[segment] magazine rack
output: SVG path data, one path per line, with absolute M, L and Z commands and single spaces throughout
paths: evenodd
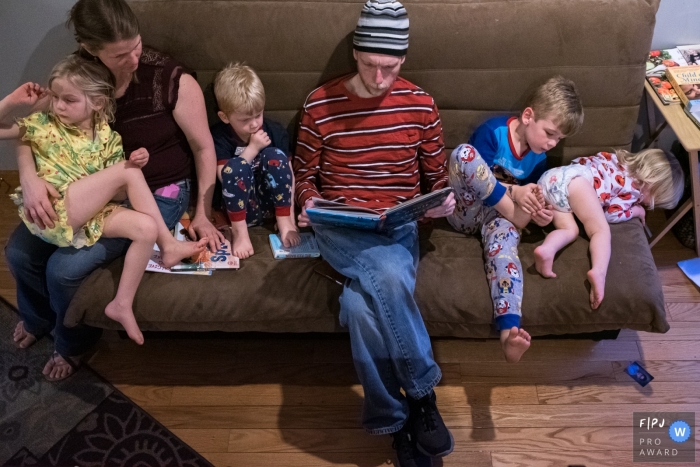
M 692 195 L 674 214 L 667 222 L 663 229 L 650 240 L 650 247 L 654 246 L 690 209 L 694 208 L 695 216 L 694 220 L 695 246 L 696 255 L 700 255 L 700 170 L 698 164 L 698 152 L 700 148 L 700 129 L 686 115 L 680 105 L 665 105 L 661 102 L 649 83 L 645 81 L 650 127 L 654 128 L 654 108 L 658 109 L 664 120 L 655 130 L 647 146 L 652 145 L 667 125 L 673 130 L 682 146 L 689 153 L 689 163 L 691 178 Z

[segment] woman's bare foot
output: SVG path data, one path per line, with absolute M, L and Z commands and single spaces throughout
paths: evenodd
M 80 367 L 80 357 L 69 357 L 67 359 L 54 351 L 54 352 L 42 371 L 42 373 L 46 380 L 53 382 L 65 379 L 72 375 Z
M 556 252 L 549 248 L 543 244 L 534 249 L 535 262 L 535 266 L 538 273 L 546 278 L 555 278 L 556 274 L 552 271 L 553 262 Z
M 173 241 L 162 247 L 161 251 L 164 267 L 170 267 L 179 263 L 182 260 L 197 255 L 205 250 L 208 243 L 208 238 L 203 238 L 196 242 L 184 241 L 178 241 L 173 238 Z
M 284 247 L 288 248 L 293 246 L 297 246 L 301 243 L 301 239 L 299 234 L 293 221 L 290 216 L 286 216 L 282 217 L 277 217 L 277 224 L 279 231 L 279 235 Z
M 254 251 L 249 235 L 247 225 L 245 221 L 241 221 L 237 222 L 231 222 L 232 238 L 232 254 L 240 259 L 246 259 L 253 255 Z
M 591 286 L 590 295 L 590 305 L 593 310 L 597 309 L 600 305 L 604 297 L 604 293 L 606 277 L 606 274 L 594 271 L 593 268 L 587 272 L 587 277 L 589 281 Z
M 105 309 L 105 315 L 121 324 L 126 331 L 128 336 L 139 345 L 142 345 L 144 341 L 143 335 L 140 330 L 133 314 L 133 311 L 130 305 L 126 306 L 118 304 L 115 299 L 109 303 Z
M 511 363 L 515 363 L 519 361 L 524 353 L 527 351 L 530 345 L 531 337 L 527 332 L 514 326 L 509 330 L 501 330 L 500 338 L 503 350 L 507 361 Z
M 13 340 L 16 346 L 17 347 L 23 349 L 27 348 L 34 344 L 38 340 L 35 336 L 27 332 L 24 326 L 23 321 L 19 321 L 16 326 L 13 335 Z

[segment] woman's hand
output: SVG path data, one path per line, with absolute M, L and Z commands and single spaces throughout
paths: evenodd
M 55 226 L 54 221 L 58 221 L 58 217 L 53 207 L 52 199 L 60 198 L 60 195 L 53 185 L 46 181 L 36 176 L 21 181 L 24 213 L 28 221 L 35 224 L 42 230 L 47 227 L 52 228 Z
M 140 148 L 133 151 L 130 155 L 128 161 L 130 163 L 141 169 L 147 164 L 149 159 L 149 155 L 148 151 L 144 148 Z
M 198 210 L 191 222 L 188 228 L 188 235 L 194 240 L 206 238 L 208 239 L 208 246 L 211 252 L 215 252 L 219 250 L 225 238 L 223 234 L 218 230 L 206 216 L 203 210 Z
M 448 216 L 453 213 L 456 203 L 454 196 L 454 193 L 450 193 L 440 206 L 432 208 L 425 213 L 425 217 L 430 218 L 437 218 L 444 217 Z

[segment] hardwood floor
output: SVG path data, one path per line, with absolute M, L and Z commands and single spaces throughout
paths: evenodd
M 456 440 L 454 453 L 433 465 L 491 467 L 514 466 L 632 466 L 632 411 L 700 411 L 700 291 L 680 271 L 675 262 L 695 256 L 669 233 L 653 250 L 663 285 L 671 331 L 662 335 L 624 330 L 616 341 L 560 340 L 538 340 L 518 365 L 505 364 L 497 340 L 434 339 L 434 350 L 445 376 L 436 391 L 441 411 Z M 150 337 L 141 349 L 113 333 L 107 333 L 90 363 L 93 368 L 216 466 L 279 466 L 302 467 L 339 466 L 379 466 L 394 463 L 390 437 L 369 437 L 361 428 L 362 389 L 354 372 L 347 335 L 228 335 L 215 339 Z M 4 244 L 18 220 L 3 186 L 0 190 L 0 243 Z M 623 372 L 631 360 L 639 360 L 656 379 L 643 389 Z M 3 256 L 0 260 L 0 295 L 14 304 L 16 300 L 14 285 Z M 648 219 L 653 232 L 664 220 L 658 212 Z M 0 172 L 0 176 L 17 186 L 16 172 Z

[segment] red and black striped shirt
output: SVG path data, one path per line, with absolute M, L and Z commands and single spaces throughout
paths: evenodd
M 331 81 L 311 92 L 304 105 L 293 164 L 296 180 L 296 196 L 301 206 L 312 196 L 333 200 L 344 199 L 346 203 L 376 209 L 385 209 L 420 195 L 420 181 L 423 176 L 426 187 L 431 191 L 448 185 L 441 123 L 437 108 L 432 98 L 420 88 L 401 78 L 397 78 L 389 92 L 375 98 L 361 98 L 348 91 L 344 84 L 351 74 Z

